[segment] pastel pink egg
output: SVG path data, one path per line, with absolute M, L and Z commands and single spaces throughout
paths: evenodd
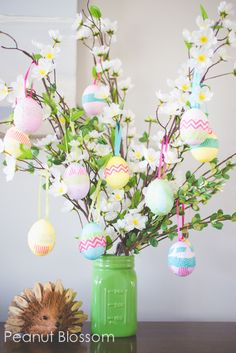
M 4 138 L 4 151 L 8 153 L 16 158 L 18 158 L 22 153 L 20 146 L 21 144 L 25 146 L 26 147 L 31 148 L 31 142 L 29 138 L 26 134 L 15 127 L 14 126 L 7 130 L 6 134 Z
M 83 93 L 82 98 L 82 104 L 85 111 L 89 116 L 96 116 L 102 113 L 103 110 L 106 104 L 106 102 L 105 100 L 101 98 L 97 98 L 96 95 L 99 91 L 101 86 L 94 84 L 88 86 Z
M 17 128 L 22 131 L 26 133 L 33 133 L 37 131 L 41 126 L 43 121 L 43 113 L 42 109 L 38 103 L 33 99 L 30 97 L 25 97 L 21 99 L 20 99 L 17 104 L 14 111 L 14 123 Z
M 88 193 L 90 188 L 90 183 L 89 176 L 85 168 L 79 164 L 77 163 L 71 163 L 66 169 L 64 173 L 63 179 L 66 184 L 68 188 L 67 192 L 70 197 L 75 200 L 80 200 L 84 198 Z

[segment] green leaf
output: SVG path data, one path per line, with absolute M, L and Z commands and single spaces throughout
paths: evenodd
M 223 228 L 223 224 L 224 223 L 220 222 L 215 221 L 217 222 L 212 222 L 212 226 L 217 229 L 220 230 Z
M 232 214 L 231 219 L 233 222 L 236 222 L 236 212 Z
M 81 110 L 77 110 L 73 111 L 70 117 L 70 119 L 72 122 L 77 121 L 80 117 L 84 115 L 84 110 L 80 109 Z
M 131 202 L 131 208 L 136 208 L 140 202 L 141 200 L 142 194 L 140 190 L 136 190 L 134 194 L 133 195 Z
M 32 55 L 34 60 L 37 61 L 42 58 L 42 55 L 38 53 L 36 54 L 34 54 Z
M 112 240 L 110 236 L 106 236 L 106 250 L 107 250 L 111 249 L 112 245 Z
M 112 154 L 111 153 L 109 154 L 104 156 L 99 159 L 96 159 L 95 161 L 96 165 L 100 168 L 99 169 L 103 167 L 109 160 L 111 158 Z
M 185 45 L 187 48 L 188 49 L 190 50 L 191 49 L 193 44 L 190 42 L 184 41 Z
M 149 138 L 149 136 L 147 132 L 145 131 L 142 136 L 143 137 L 139 138 L 139 141 L 143 143 L 147 142 Z
M 208 15 L 204 7 L 202 6 L 204 5 L 200 5 L 201 14 L 203 19 L 204 20 L 208 19 Z
M 169 239 L 172 240 L 177 236 L 177 233 L 175 232 L 170 232 L 172 233 L 168 234 Z
M 158 246 L 158 242 L 156 238 L 154 237 L 149 240 L 151 246 L 156 247 Z
M 30 148 L 29 150 L 24 144 L 20 144 L 20 149 L 22 153 L 21 154 L 19 158 L 20 160 L 31 159 L 33 158 L 33 154 Z
M 98 75 L 97 76 L 97 71 L 95 66 L 93 66 L 92 71 L 92 77 L 95 79 L 97 79 Z
M 32 146 L 31 149 L 33 156 L 36 157 L 39 155 L 39 148 L 35 146 Z
M 100 8 L 94 5 L 93 5 L 91 6 L 90 6 L 89 10 L 91 15 L 95 18 L 100 19 L 102 16 L 101 10 L 99 9 Z

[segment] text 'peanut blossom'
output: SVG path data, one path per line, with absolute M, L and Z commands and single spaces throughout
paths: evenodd
M 113 53 L 112 47 L 117 38 L 118 25 L 116 20 L 111 20 L 104 16 L 98 6 L 88 4 L 87 10 L 77 14 L 70 35 L 87 49 L 93 62 L 85 87 L 81 87 L 83 94 L 77 106 L 71 108 L 60 89 L 58 82 L 57 60 L 62 49 L 60 44 L 67 39 L 55 29 L 50 30 L 47 43 L 39 43 L 34 39 L 28 52 L 9 34 L 1 32 L 9 43 L 3 50 L 19 51 L 27 59 L 26 70 L 18 74 L 11 84 L 0 78 L 0 101 L 7 101 L 12 107 L 11 115 L 0 123 L 6 125 L 6 134 L 0 142 L 0 152 L 7 181 L 12 180 L 16 172 L 26 172 L 37 175 L 42 181 L 40 188 L 46 191 L 46 209 L 51 195 L 64 199 L 63 212 L 71 212 L 78 216 L 79 222 L 75 235 L 81 231 L 79 247 L 86 258 L 95 259 L 105 253 L 111 252 L 115 255 L 126 255 L 137 254 L 150 245 L 156 247 L 163 239 L 176 237 L 180 230 L 176 223 L 176 205 L 184 205 L 181 210 L 185 217 L 181 231 L 185 240 L 191 228 L 199 232 L 210 225 L 219 230 L 227 220 L 236 221 L 236 213 L 227 214 L 222 210 L 213 211 L 206 217 L 200 216 L 201 207 L 223 188 L 231 170 L 235 167 L 235 151 L 221 161 L 217 160 L 220 138 L 214 130 L 216 124 L 207 106 L 207 102 L 214 101 L 214 93 L 210 85 L 213 79 L 236 75 L 235 57 L 236 35 L 236 24 L 231 17 L 233 10 L 232 5 L 222 1 L 216 11 L 216 18 L 210 18 L 202 5 L 191 30 L 183 29 L 183 41 L 186 51 L 186 59 L 177 72 L 176 77 L 167 80 L 169 92 L 156 91 L 156 106 L 147 107 L 151 114 L 143 117 L 128 107 L 126 99 L 134 84 L 122 64 L 122 60 Z M 32 115 L 32 120 L 37 118 L 36 112 L 50 131 L 46 136 L 35 138 L 31 130 L 25 128 L 27 118 Z M 192 172 L 185 162 L 186 157 L 194 159 L 197 166 Z M 19 107 L 24 106 L 22 102 L 30 103 L 34 108 L 17 114 Z M 192 258 L 191 247 L 186 243 L 185 247 Z M 79 62 L 78 71 L 85 71 Z M 227 90 L 227 80 L 223 85 Z M 175 248 L 170 260 L 175 256 Z M 20 114 L 20 124 L 17 118 Z

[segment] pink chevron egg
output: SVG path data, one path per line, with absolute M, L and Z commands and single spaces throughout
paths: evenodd
M 17 128 L 23 132 L 28 133 L 33 133 L 37 131 L 41 126 L 43 121 L 43 113 L 42 109 L 38 103 L 33 99 L 30 97 L 24 97 L 18 101 L 14 111 L 14 123 Z
M 122 188 L 128 183 L 129 179 L 129 170 L 127 162 L 122 158 L 118 156 L 114 156 L 109 160 L 107 164 L 104 172 L 106 181 L 109 186 L 115 189 L 120 189 Z
M 100 98 L 98 94 L 101 86 L 94 84 L 93 85 L 89 85 L 84 91 L 82 97 L 82 104 L 85 111 L 89 116 L 96 116 L 101 114 L 106 104 L 106 100 L 102 98 Z
M 204 112 L 199 109 L 195 108 L 190 108 L 192 109 L 187 110 L 182 116 L 180 124 L 180 134 L 181 138 L 185 144 L 194 145 L 201 144 L 207 137 L 209 129 L 209 122 L 207 117 L 204 113 Z
M 79 250 L 83 255 L 86 259 L 92 260 L 96 260 L 97 259 L 104 254 L 106 247 L 106 237 L 105 237 L 103 228 L 97 223 L 92 222 L 87 224 L 86 224 L 82 230 L 79 241 Z
M 71 163 L 66 169 L 64 173 L 63 179 L 66 184 L 68 188 L 67 192 L 70 197 L 75 200 L 80 200 L 84 198 L 88 193 L 90 188 L 90 182 L 88 174 L 85 167 L 84 167 L 77 163 Z
M 20 146 L 20 145 L 24 145 L 27 148 L 31 148 L 31 143 L 29 138 L 26 134 L 15 127 L 14 126 L 7 130 L 6 134 L 4 138 L 4 147 L 5 151 L 16 158 L 20 157 L 22 153 Z
M 30 249 L 34 255 L 39 256 L 44 256 L 50 253 L 53 249 L 55 245 L 56 238 L 56 234 L 54 228 L 48 221 L 44 219 L 39 220 L 33 224 L 29 231 L 28 236 L 28 244 Z

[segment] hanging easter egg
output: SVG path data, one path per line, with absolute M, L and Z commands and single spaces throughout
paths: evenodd
M 20 145 L 24 145 L 25 148 L 31 148 L 31 143 L 29 138 L 26 134 L 15 127 L 11 127 L 6 133 L 4 139 L 4 151 L 8 153 L 16 158 L 20 157 L 22 153 L 20 146 Z
M 195 108 L 191 108 L 184 113 L 181 119 L 180 126 L 180 136 L 184 143 L 191 145 L 201 144 L 207 137 L 209 128 L 209 122 L 207 117 L 204 113 L 204 112 L 199 109 Z
M 219 149 L 219 141 L 216 135 L 211 131 L 210 132 L 205 140 L 200 144 L 191 146 L 191 153 L 195 159 L 201 163 L 213 161 L 212 160 L 217 157 Z
M 164 216 L 162 215 L 167 215 L 171 210 L 173 208 L 174 202 L 173 188 L 172 188 L 170 183 L 166 180 L 160 179 L 155 179 L 148 185 L 145 197 L 145 202 L 146 204 L 155 215 Z
M 84 228 L 82 230 L 79 243 L 79 249 L 81 253 L 82 253 L 84 257 L 90 260 L 95 260 L 104 254 L 106 247 L 106 237 L 105 237 L 103 228 L 98 224 L 93 222 L 86 224 Z
M 66 169 L 64 173 L 63 179 L 66 184 L 68 188 L 67 192 L 70 197 L 75 200 L 79 200 L 82 199 L 88 194 L 90 186 L 90 182 L 88 174 L 85 167 L 84 167 L 77 163 L 71 163 Z
M 118 156 L 113 156 L 108 162 L 105 168 L 104 175 L 105 173 L 105 179 L 108 185 L 113 188 L 116 189 L 120 189 L 122 188 L 128 183 L 129 179 L 129 170 L 127 162 L 122 158 Z
M 23 132 L 28 133 L 33 133 L 37 131 L 41 126 L 43 121 L 43 113 L 42 109 L 38 103 L 35 100 L 28 96 L 23 98 L 18 101 L 16 106 L 14 110 L 14 123 L 17 128 Z
M 87 87 L 84 91 L 82 97 L 82 104 L 85 111 L 89 116 L 96 116 L 102 113 L 103 109 L 104 108 L 106 104 L 106 100 L 105 99 L 96 97 L 97 93 L 98 95 L 100 91 L 100 86 L 96 84 L 92 84 Z
M 168 258 L 168 265 L 170 269 L 175 275 L 183 277 L 190 275 L 193 271 L 196 265 L 196 260 L 193 248 L 189 242 L 185 241 L 178 241 L 172 245 L 169 251 Z
M 44 256 L 50 253 L 54 247 L 56 239 L 56 236 L 54 228 L 48 221 L 44 219 L 41 219 L 36 222 L 33 225 L 30 229 L 29 233 L 28 234 L 28 244 L 30 248 L 34 255 L 39 256 Z

